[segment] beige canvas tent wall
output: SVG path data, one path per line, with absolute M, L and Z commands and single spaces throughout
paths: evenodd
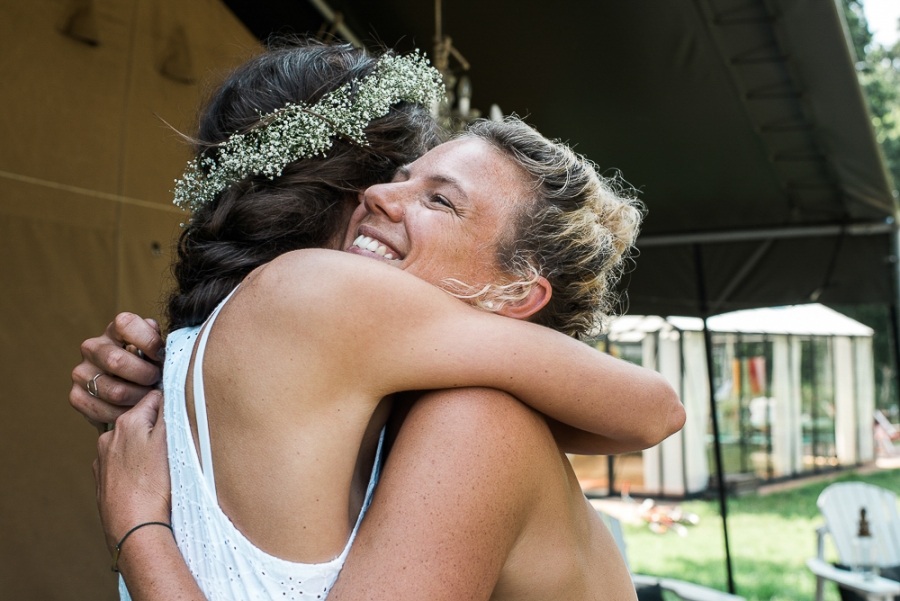
M 172 181 L 182 172 L 187 156 L 185 146 L 155 115 L 189 132 L 207 83 L 258 50 L 258 43 L 219 0 L 6 0 L 0 4 L 0 243 L 4 253 L 0 268 L 0 386 L 3 409 L 0 436 L 0 599 L 115 599 L 116 591 L 96 513 L 91 467 L 97 434 L 68 406 L 69 373 L 79 359 L 78 345 L 86 336 L 98 334 L 115 313 L 126 309 L 158 317 L 171 243 L 184 216 L 171 205 Z

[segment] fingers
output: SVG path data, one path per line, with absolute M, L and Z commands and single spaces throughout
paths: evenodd
M 159 381 L 161 371 L 159 366 L 127 351 L 121 344 L 106 336 L 84 340 L 81 347 L 85 372 L 80 375 L 88 380 L 98 373 L 109 374 L 141 386 L 151 386 Z
M 116 406 L 130 407 L 134 405 L 148 393 L 154 387 L 150 385 L 144 385 L 123 379 L 104 371 L 99 367 L 91 363 L 84 361 L 73 370 L 72 376 L 73 384 L 81 386 L 89 394 L 93 389 L 94 397 Z
M 151 328 L 155 330 L 158 335 L 161 335 L 161 328 L 159 324 L 155 319 L 151 318 L 145 318 L 144 320 Z
M 102 432 L 102 423 L 114 423 L 127 408 L 135 404 L 151 390 L 159 381 L 161 374 L 160 366 L 152 362 L 162 354 L 163 346 L 159 325 L 155 320 L 142 318 L 130 313 L 122 313 L 108 326 L 105 335 L 83 341 L 81 348 L 83 360 L 72 372 L 73 385 L 69 395 L 70 405 Z M 148 360 L 144 359 L 125 349 L 140 350 Z
M 98 460 L 94 468 L 97 481 L 98 507 L 107 537 L 107 544 L 113 546 L 118 538 L 136 523 L 152 520 L 165 521 L 170 511 L 169 495 L 170 487 L 165 429 L 160 411 L 163 405 L 162 394 L 154 390 L 130 410 L 120 417 L 114 430 L 100 435 L 97 444 Z
M 98 424 L 113 423 L 128 409 L 129 405 L 117 406 L 90 395 L 80 380 L 76 382 L 73 375 L 73 385 L 69 395 L 69 401 L 71 406 L 80 413 L 102 433 L 105 428 L 101 429 Z
M 148 359 L 157 361 L 161 359 L 161 353 L 163 345 L 158 323 L 151 319 L 143 319 L 132 313 L 123 312 L 117 315 L 115 319 L 107 328 L 106 335 L 114 342 L 120 346 L 133 345 L 142 352 Z
M 161 415 L 163 394 L 161 392 L 153 390 L 147 395 L 128 413 L 129 427 L 133 424 L 152 429 L 158 422 Z
M 101 435 L 108 430 L 108 425 L 115 422 L 102 422 L 90 419 L 85 417 L 86 421 L 98 431 L 98 435 Z
M 109 448 L 111 442 L 114 435 L 114 431 L 108 431 L 100 435 L 97 442 L 98 460 L 103 459 Z
M 87 376 L 96 369 L 88 364 L 83 364 L 76 367 L 72 375 L 73 384 L 69 394 L 70 405 L 83 416 L 102 433 L 106 429 L 99 424 L 115 423 L 120 416 L 152 389 L 148 387 L 143 387 L 120 381 L 113 377 L 102 374 L 95 379 Z M 96 382 L 97 388 L 97 397 L 88 393 L 87 384 L 92 381 Z

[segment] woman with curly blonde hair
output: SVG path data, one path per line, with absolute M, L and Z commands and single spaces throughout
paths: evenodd
M 517 120 L 483 122 L 399 169 L 389 182 L 369 185 L 325 245 L 344 252 L 311 249 L 295 242 L 232 284 L 203 257 L 245 268 L 252 245 L 240 242 L 263 226 L 274 247 L 279 220 L 251 218 L 294 187 L 276 180 L 239 182 L 203 206 L 182 242 L 179 270 L 185 279 L 170 305 L 170 320 L 188 326 L 169 335 L 165 377 L 169 472 L 153 397 L 118 420 L 116 430 L 101 437 L 97 492 L 108 540 L 134 597 L 163 599 L 177 594 L 211 598 L 452 598 L 581 599 L 631 596 L 630 581 L 608 533 L 586 504 L 561 450 L 617 452 L 653 445 L 682 426 L 683 410 L 668 385 L 654 373 L 608 358 L 573 340 L 594 330 L 605 314 L 603 306 L 636 234 L 639 213 L 633 201 L 615 194 L 586 161 Z M 377 494 L 371 493 L 380 468 L 381 433 L 395 395 L 409 390 L 439 390 L 398 397 L 409 412 L 395 439 Z M 90 380 L 102 397 L 90 344 L 89 355 L 73 376 L 78 390 Z M 179 301 L 200 286 L 212 291 L 197 303 Z M 173 526 L 179 546 L 172 543 L 159 523 Z M 480 312 L 443 292 L 471 299 Z M 349 569 L 331 589 L 346 556 Z M 363 152 L 351 143 L 335 152 Z M 360 519 L 371 498 L 373 507 L 360 527 Z M 311 159 L 302 158 L 289 168 L 302 169 Z M 510 394 L 545 413 L 529 410 Z

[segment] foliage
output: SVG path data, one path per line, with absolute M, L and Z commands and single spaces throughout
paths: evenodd
M 815 503 L 822 490 L 834 481 L 829 480 L 766 496 L 754 495 L 728 500 L 729 535 L 737 592 L 751 601 L 813 599 L 815 591 L 815 579 L 805 566 L 805 559 L 816 554 L 816 529 L 822 521 Z M 634 572 L 676 578 L 726 590 L 722 528 L 716 502 L 691 501 L 683 504 L 684 510 L 699 514 L 701 521 L 684 539 L 673 534 L 659 535 L 650 532 L 646 526 L 625 525 L 629 561 Z M 864 0 L 841 0 L 857 62 L 859 80 L 868 100 L 874 130 L 896 187 L 900 182 L 900 42 L 891 48 L 885 48 L 874 42 L 862 9 Z M 834 307 L 875 329 L 876 396 L 879 407 L 896 407 L 896 390 L 889 389 L 894 380 L 892 354 L 889 347 L 889 314 L 885 306 L 866 305 Z M 842 475 L 835 480 L 860 480 L 892 490 L 900 495 L 900 472 L 892 470 L 866 476 Z M 840 595 L 832 584 L 826 587 L 826 601 L 837 601 Z M 837 559 L 834 549 L 829 546 L 825 557 L 833 561 Z
M 815 591 L 815 579 L 805 566 L 805 559 L 816 555 L 816 528 L 823 523 L 815 503 L 823 488 L 835 481 L 860 480 L 900 493 L 900 471 L 891 470 L 860 477 L 852 474 L 846 474 L 831 480 L 810 484 L 793 490 L 761 496 L 756 494 L 728 500 L 729 537 L 737 592 L 751 601 L 813 599 Z M 721 590 L 727 590 L 724 562 L 722 529 L 716 501 L 691 501 L 683 504 L 685 510 L 698 514 L 701 519 L 699 526 L 690 528 L 687 536 L 683 538 L 674 534 L 658 535 L 639 525 L 624 525 L 631 569 L 636 573 L 676 578 L 709 586 Z M 839 597 L 835 587 L 829 584 L 826 588 L 826 601 L 838 601 Z M 826 557 L 833 561 L 838 558 L 829 544 Z
M 900 184 L 900 42 L 891 48 L 885 48 L 873 41 L 863 10 L 864 0 L 842 0 L 853 49 L 856 55 L 859 80 L 867 98 L 871 114 L 874 132 L 883 152 L 888 169 L 892 176 L 895 188 Z M 890 342 L 890 316 L 886 306 L 866 305 L 843 305 L 832 307 L 875 329 L 874 352 L 876 391 L 876 405 L 894 416 L 898 402 L 895 368 Z
M 885 156 L 888 167 L 896 186 L 900 179 L 900 41 L 891 48 L 886 48 L 874 41 L 863 12 L 864 0 L 842 0 L 845 15 L 857 61 L 859 79 L 868 100 L 876 136 Z
M 221 192 L 233 184 L 253 176 L 265 176 L 272 180 L 282 175 L 283 169 L 293 162 L 318 156 L 324 157 L 333 144 L 333 138 L 340 136 L 361 146 L 368 146 L 365 130 L 371 121 L 387 115 L 393 105 L 401 102 L 418 103 L 428 107 L 445 96 L 440 73 L 430 65 L 424 55 L 414 53 L 406 56 L 385 55 L 379 59 L 376 70 L 361 80 L 353 80 L 326 94 L 314 105 L 290 103 L 268 115 L 261 115 L 258 125 L 243 133 L 234 132 L 228 140 L 218 146 L 214 156 L 202 155 L 190 161 L 182 178 L 176 182 L 174 203 L 183 209 L 195 212 L 215 199 Z

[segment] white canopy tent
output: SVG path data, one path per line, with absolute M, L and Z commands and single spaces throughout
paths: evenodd
M 762 360 L 754 397 L 741 406 L 760 432 L 764 432 L 768 448 L 763 459 L 768 478 L 788 477 L 807 471 L 811 459 L 815 470 L 817 455 L 809 456 L 809 431 L 815 416 L 804 412 L 804 385 L 809 396 L 809 385 L 801 378 L 802 362 L 813 338 L 824 343 L 829 389 L 833 396 L 833 414 L 820 417 L 834 428 L 827 465 L 852 465 L 873 459 L 874 375 L 872 357 L 872 329 L 820 304 L 738 311 L 708 318 L 722 382 L 716 382 L 716 398 L 720 415 L 729 396 L 740 387 L 741 371 L 730 374 L 728 367 L 742 368 L 735 352 L 737 343 L 747 339 L 769 343 L 770 367 Z M 662 373 L 680 394 L 689 418 L 683 430 L 656 447 L 643 451 L 644 493 L 677 497 L 706 490 L 709 482 L 709 391 L 702 319 L 690 317 L 625 316 L 616 320 L 609 330 L 610 343 L 630 346 L 634 354 L 639 344 L 639 362 Z

